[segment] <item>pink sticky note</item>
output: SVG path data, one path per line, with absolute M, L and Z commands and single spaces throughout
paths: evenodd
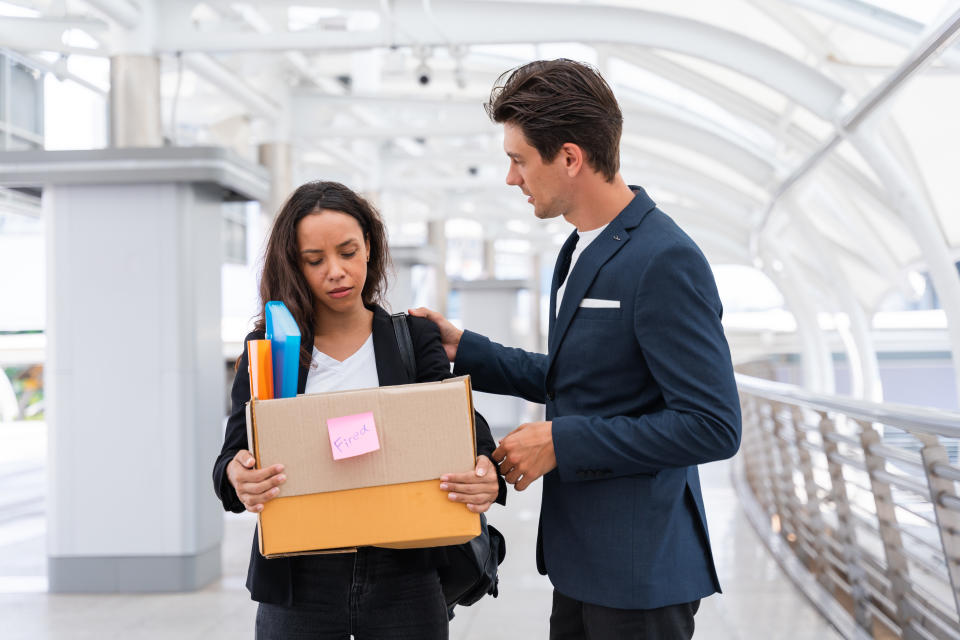
M 380 449 L 379 441 L 372 411 L 359 414 L 327 419 L 327 424 L 333 457 L 336 460 L 357 456 Z

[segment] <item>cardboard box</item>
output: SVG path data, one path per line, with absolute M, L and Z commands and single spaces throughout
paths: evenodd
M 266 504 L 258 519 L 260 551 L 266 558 L 346 549 L 369 545 L 396 548 L 424 547 L 466 543 L 480 533 L 479 515 L 448 499 L 447 493 L 439 489 L 439 477 L 444 473 L 472 470 L 476 461 L 473 413 L 470 379 L 466 376 L 444 381 L 265 400 L 252 400 L 247 406 L 247 433 L 259 469 L 282 462 L 287 478 L 278 496 Z M 336 460 L 326 420 L 372 412 L 380 449 L 362 455 Z M 346 439 L 337 440 L 337 449 L 350 446 Z

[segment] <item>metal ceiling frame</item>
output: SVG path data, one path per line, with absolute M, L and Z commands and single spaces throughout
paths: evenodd
M 794 200 L 793 189 L 815 170 L 829 176 L 820 182 L 823 193 L 809 195 L 862 231 L 881 252 L 843 247 L 848 256 L 888 279 L 906 269 L 851 203 L 848 192 L 881 215 L 908 220 L 915 240 L 929 260 L 931 273 L 951 320 L 954 361 L 960 364 L 960 284 L 917 168 L 901 135 L 868 121 L 900 86 L 936 57 L 944 64 L 960 68 L 960 53 L 948 47 L 960 28 L 960 9 L 929 31 L 895 71 L 849 110 L 850 88 L 867 86 L 857 71 L 828 69 L 829 40 L 818 33 L 802 13 L 811 12 L 900 46 L 914 45 L 925 25 L 857 0 L 748 0 L 757 9 L 790 30 L 811 54 L 804 62 L 748 37 L 697 20 L 639 9 L 589 4 L 525 2 L 462 1 L 380 0 L 264 0 L 253 5 L 224 0 L 206 0 L 206 13 L 223 20 L 194 20 L 198 0 L 69 0 L 60 5 L 73 14 L 32 18 L 0 17 L 0 46 L 27 53 L 41 51 L 101 56 L 130 53 L 171 56 L 257 118 L 273 125 L 268 135 L 286 144 L 319 144 L 335 163 L 364 176 L 364 186 L 400 193 L 426 194 L 436 210 L 461 189 L 489 197 L 503 192 L 502 178 L 458 176 L 455 171 L 440 172 L 431 158 L 417 156 L 418 139 L 494 138 L 499 129 L 487 121 L 474 101 L 345 94 L 347 85 L 312 63 L 309 54 L 339 54 L 400 47 L 421 50 L 467 45 L 584 43 L 595 47 L 601 62 L 616 58 L 708 100 L 732 119 L 756 130 L 764 144 L 750 142 L 722 118 L 694 112 L 642 88 L 618 92 L 627 125 L 622 148 L 624 172 L 684 196 L 684 202 L 669 204 L 678 216 L 691 222 L 709 253 L 742 263 L 792 249 L 767 235 L 775 211 L 793 212 L 809 246 L 822 236 Z M 321 30 L 291 31 L 276 18 L 291 4 L 377 13 L 380 23 L 363 31 Z M 291 78 L 250 81 L 231 65 L 230 53 L 255 52 L 282 61 L 285 69 L 324 93 L 290 88 Z M 725 68 L 775 91 L 788 101 L 781 113 L 707 74 L 703 62 Z M 735 171 L 727 178 L 705 175 L 658 150 L 645 148 L 644 140 L 661 141 Z M 768 275 L 777 279 L 796 313 L 799 301 L 818 302 L 805 287 L 765 264 Z M 830 138 L 822 141 L 791 117 L 801 107 L 831 126 Z M 96 50 L 64 44 L 63 29 L 82 30 L 100 43 Z M 382 140 L 397 140 L 412 153 L 410 163 L 384 157 Z M 849 140 L 871 169 L 863 169 L 834 151 Z M 848 308 L 857 349 L 866 349 L 864 323 Z M 853 288 L 841 276 L 829 295 L 842 306 Z M 401 111 L 410 106 L 431 113 L 420 125 L 404 119 Z M 811 275 L 799 255 L 782 262 L 799 274 Z M 820 343 L 807 337 L 808 356 L 823 365 Z M 486 166 L 498 161 L 487 147 L 476 153 L 477 163 Z M 525 216 L 523 207 L 510 206 L 496 219 Z M 319 107 L 333 112 L 346 107 L 337 119 L 316 118 Z M 746 191 L 752 186 L 771 195 L 765 203 Z M 753 224 L 757 225 L 746 244 L 739 242 Z M 814 376 L 824 384 L 832 378 L 822 371 Z M 812 321 L 798 317 L 798 328 Z M 93 17 L 76 12 L 88 7 Z

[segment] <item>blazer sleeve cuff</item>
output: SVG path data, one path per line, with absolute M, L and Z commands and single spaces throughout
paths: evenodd
M 489 339 L 469 330 L 465 330 L 459 343 L 454 363 L 453 374 L 456 376 L 470 374 L 472 369 L 474 369 L 478 355 L 482 350 L 485 343 L 489 343 Z
M 217 465 L 217 493 L 221 500 L 225 511 L 236 513 L 240 513 L 244 511 L 245 507 L 237 495 L 232 484 L 230 482 L 226 472 L 226 468 L 233 456 L 225 460 L 221 460 Z
M 552 419 L 551 431 L 554 447 L 554 452 L 557 464 L 557 470 L 563 482 L 579 482 L 590 478 L 586 477 L 582 469 L 578 469 L 578 463 L 574 452 L 577 450 L 577 432 L 584 428 L 582 416 L 565 416 Z

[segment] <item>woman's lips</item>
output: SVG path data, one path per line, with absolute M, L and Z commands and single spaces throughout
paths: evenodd
M 340 288 L 329 291 L 327 294 L 334 298 L 342 298 L 348 295 L 352 291 L 352 287 L 348 288 Z

